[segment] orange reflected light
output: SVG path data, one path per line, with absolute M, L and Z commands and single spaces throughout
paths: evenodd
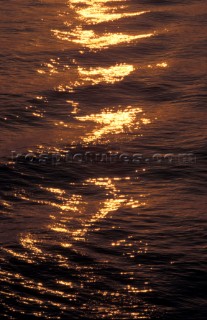
M 116 82 L 121 81 L 132 72 L 136 69 L 131 65 L 124 63 L 120 64 L 117 64 L 113 66 L 106 68 L 100 68 L 102 67 L 86 69 L 79 67 L 78 66 L 78 71 L 81 78 L 86 81 L 92 82 L 93 85 L 97 84 L 101 82 L 110 83 L 112 84 Z
M 152 37 L 155 33 L 151 33 L 136 35 L 131 35 L 120 33 L 106 33 L 102 35 L 98 35 L 92 30 L 83 30 L 81 26 L 79 26 L 71 32 L 56 30 L 52 30 L 55 36 L 59 39 L 76 43 L 88 48 L 93 49 L 107 48 L 111 46 L 123 43 L 129 43 L 136 40 L 146 38 Z
M 135 129 L 139 128 L 139 120 L 137 119 L 137 115 L 142 112 L 142 108 L 134 108 L 129 106 L 123 110 L 114 111 L 109 109 L 107 109 L 98 114 L 92 114 L 87 116 L 75 117 L 80 121 L 91 121 L 97 124 L 99 127 L 87 135 L 89 136 L 83 138 L 83 141 L 87 142 L 91 142 L 95 140 L 99 139 L 108 134 L 116 134 L 129 131 L 132 127 Z

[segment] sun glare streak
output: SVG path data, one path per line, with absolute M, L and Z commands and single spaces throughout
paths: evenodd
M 123 18 L 127 18 L 135 16 L 137 16 L 145 14 L 150 11 L 146 11 L 127 13 L 121 13 L 113 12 L 118 9 L 116 7 L 112 8 L 109 8 L 103 7 L 103 5 L 99 3 L 94 3 L 93 5 L 83 9 L 77 9 L 76 11 L 79 16 L 80 20 L 85 22 L 89 25 L 97 24 L 105 22 L 113 21 L 118 20 Z
M 154 308 L 144 300 L 144 308 L 140 307 L 140 295 L 152 292 L 147 282 L 141 284 L 140 280 L 145 271 L 146 263 L 140 273 L 140 262 L 136 259 L 148 253 L 148 244 L 131 237 L 134 231 L 129 227 L 126 233 L 122 232 L 123 222 L 139 224 L 140 207 L 146 207 L 143 191 L 143 185 L 137 185 L 131 167 L 114 171 L 103 161 L 104 169 L 95 164 L 83 165 L 83 171 L 78 173 L 77 166 L 68 164 L 67 168 L 57 167 L 57 177 L 51 180 L 51 167 L 42 165 L 32 188 L 22 183 L 20 188 L 16 188 L 14 195 L 17 205 L 27 213 L 28 228 L 20 226 L 18 233 L 18 245 L 5 246 L 2 250 L 7 258 L 13 261 L 20 271 L 17 274 L 14 267 L 7 270 L 0 269 L 0 283 L 3 284 L 0 294 L 7 297 L 4 308 L 8 300 L 8 310 L 25 317 L 29 314 L 38 318 L 51 318 L 53 313 L 60 318 L 69 315 L 94 315 L 102 318 L 149 319 Z M 65 155 L 67 145 L 73 151 L 79 149 L 88 150 L 91 145 L 99 148 L 98 142 L 109 143 L 106 149 L 114 143 L 114 138 L 118 140 L 125 139 L 124 147 L 128 144 L 129 140 L 142 134 L 142 128 L 152 122 L 140 107 L 135 98 L 130 105 L 131 88 L 127 93 L 128 82 L 141 81 L 139 77 L 140 70 L 145 69 L 149 72 L 154 71 L 147 68 L 147 59 L 138 59 L 134 49 L 128 45 L 138 46 L 138 42 L 156 36 L 155 28 L 146 31 L 147 24 L 141 16 L 148 16 L 149 11 L 134 11 L 141 5 L 131 5 L 128 0 L 67 0 L 59 6 L 58 1 L 42 0 L 44 4 L 52 3 L 52 12 L 46 10 L 43 21 L 48 36 L 48 26 L 52 26 L 52 37 L 44 47 L 43 37 L 34 40 L 38 49 L 48 59 L 38 67 L 36 76 L 40 81 L 41 90 L 32 102 L 38 107 L 30 106 L 26 108 L 36 120 L 48 120 L 47 124 L 53 123 L 51 140 L 33 148 L 38 147 L 37 152 L 51 151 Z M 105 100 L 106 89 L 113 91 L 114 96 L 120 91 L 121 106 L 111 107 L 114 100 Z M 169 67 L 167 62 L 150 60 L 150 68 L 156 69 Z M 95 100 L 89 103 L 91 92 L 96 92 L 98 98 L 102 97 L 102 101 Z M 1 206 L 9 211 L 11 201 L 1 201 Z M 26 167 L 26 177 L 22 176 L 22 180 L 28 181 L 30 167 Z M 24 212 L 16 218 L 22 223 Z M 109 268 L 115 272 L 110 278 L 108 272 Z M 39 10 L 45 10 L 44 6 L 37 6 Z M 99 96 L 99 88 L 104 89 Z M 127 56 L 123 55 L 127 47 Z M 30 268 L 34 274 L 27 272 Z M 123 85 L 118 85 L 125 79 Z M 10 306 L 10 301 L 16 302 Z M 81 303 L 80 310 L 76 308 Z
M 117 64 L 107 67 L 92 67 L 88 69 L 80 66 L 77 67 L 76 76 L 74 80 L 70 80 L 65 84 L 60 85 L 55 89 L 61 92 L 73 92 L 76 88 L 90 85 L 94 86 L 100 83 L 114 84 L 114 83 L 123 81 L 125 77 L 129 76 L 132 73 L 136 70 L 134 66 L 129 64 L 123 63 L 119 63 L 121 64 Z M 71 113 L 77 113 L 78 109 L 78 103 L 71 100 L 67 101 L 72 101 L 72 105 L 75 109 Z M 70 76 L 71 78 L 71 73 Z
M 97 114 L 93 114 L 86 116 L 77 116 L 76 119 L 83 122 L 91 122 L 95 124 L 96 128 L 92 132 L 88 133 L 86 137 L 83 137 L 83 141 L 87 143 L 95 141 L 105 137 L 110 134 L 114 134 L 116 135 L 120 133 L 125 133 L 130 132 L 131 129 L 135 130 L 139 129 L 141 124 L 146 124 L 150 123 L 150 120 L 146 118 L 138 118 L 138 115 L 144 111 L 140 108 L 138 108 L 129 106 L 122 110 L 120 109 L 116 111 L 112 109 L 104 109 L 101 113 Z
M 117 64 L 113 66 L 106 68 L 100 68 L 102 67 L 86 69 L 79 67 L 78 66 L 78 71 L 80 76 L 83 80 L 84 81 L 92 83 L 92 85 L 95 85 L 102 82 L 109 83 L 113 84 L 113 83 L 121 81 L 136 69 L 133 66 L 128 64 L 123 63 L 121 64 Z
M 80 26 L 71 32 L 57 30 L 51 30 L 58 39 L 67 41 L 79 44 L 86 48 L 98 50 L 99 49 L 105 49 L 111 47 L 109 46 L 113 46 L 124 43 L 129 43 L 136 40 L 152 37 L 155 33 L 150 33 L 135 35 L 131 35 L 120 33 L 105 33 L 101 35 L 96 34 L 93 30 L 83 30 Z
M 72 232 L 72 236 L 73 236 L 75 240 L 84 240 L 87 233 L 95 227 L 96 223 L 104 219 L 111 213 L 117 211 L 121 207 L 128 207 L 132 209 L 145 205 L 145 203 L 123 194 L 121 192 L 117 185 L 117 182 L 125 180 L 130 180 L 130 177 L 122 178 L 111 178 L 108 177 L 104 178 L 91 178 L 85 181 L 83 185 L 88 185 L 92 184 L 101 188 L 104 188 L 107 193 L 107 199 L 102 202 L 99 207 L 100 207 L 97 212 L 93 214 L 91 218 L 83 222 L 81 228 L 76 230 Z
M 117 3 L 118 2 L 124 2 L 126 1 L 117 0 L 119 1 L 99 0 L 92 1 L 90 0 L 81 1 L 71 0 L 73 1 L 69 1 L 68 6 L 74 10 L 75 10 L 79 20 L 84 22 L 88 24 L 97 24 L 99 23 L 112 21 L 128 17 L 138 16 L 149 12 L 151 11 L 126 12 L 117 12 L 117 11 L 121 9 L 126 9 L 125 10 L 129 7 L 127 6 L 121 5 L 117 6 Z M 112 6 L 113 2 L 116 4 Z M 107 4 L 108 3 L 111 5 L 107 6 Z

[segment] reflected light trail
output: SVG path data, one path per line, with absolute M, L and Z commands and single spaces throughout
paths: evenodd
M 145 205 L 145 203 L 137 200 L 133 199 L 133 197 L 129 197 L 125 194 L 122 194 L 117 186 L 117 182 L 126 180 L 130 180 L 130 177 L 122 178 L 110 178 L 107 177 L 103 178 L 91 178 L 85 181 L 83 185 L 88 185 L 92 184 L 99 187 L 104 188 L 107 196 L 106 200 L 99 204 L 99 208 L 97 212 L 93 214 L 91 218 L 83 222 L 81 228 L 72 232 L 72 234 L 75 240 L 85 240 L 84 238 L 87 233 L 94 228 L 95 224 L 100 221 L 106 218 L 108 214 L 116 211 L 121 207 L 128 207 L 133 209 Z
M 81 26 L 77 27 L 77 28 L 70 32 L 57 30 L 51 30 L 58 39 L 76 43 L 81 45 L 92 50 L 96 50 L 101 49 L 105 49 L 111 46 L 112 46 L 124 43 L 129 43 L 136 40 L 141 39 L 152 37 L 156 33 L 149 33 L 137 35 L 131 35 L 120 33 L 105 33 L 101 35 L 96 34 L 93 30 L 83 30 Z
M 94 122 L 97 127 L 90 133 L 85 137 L 83 137 L 83 141 L 87 143 L 92 142 L 98 139 L 100 139 L 110 134 L 114 134 L 125 133 L 129 132 L 133 128 L 134 130 L 140 128 L 140 124 L 149 124 L 151 120 L 144 118 L 137 119 L 138 114 L 143 112 L 141 108 L 138 108 L 129 106 L 122 110 L 120 109 L 116 111 L 112 109 L 104 109 L 101 113 L 97 114 L 93 114 L 85 116 L 76 117 L 79 121 L 88 122 Z
M 113 84 L 113 83 L 121 81 L 136 69 L 133 66 L 128 64 L 123 63 L 121 64 L 117 64 L 113 66 L 106 68 L 100 68 L 102 67 L 86 69 L 79 67 L 78 66 L 78 71 L 80 76 L 83 80 L 84 81 L 92 83 L 92 85 L 95 85 L 102 82 L 109 83 Z
M 110 7 L 106 7 L 106 1 L 101 1 L 103 2 L 97 1 L 93 2 L 89 1 L 84 1 L 86 2 L 82 2 L 87 4 L 86 8 L 79 7 L 81 8 L 77 8 L 77 4 L 75 5 L 70 4 L 70 7 L 75 10 L 77 15 L 78 15 L 80 20 L 82 20 L 88 24 L 96 24 L 104 22 L 112 21 L 117 20 L 124 18 L 142 15 L 147 13 L 150 11 L 129 12 L 122 12 L 124 13 L 116 12 L 119 9 L 123 9 L 124 6 L 115 7 L 117 6 Z

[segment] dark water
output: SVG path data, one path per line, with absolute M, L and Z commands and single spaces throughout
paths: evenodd
M 204 0 L 189 1 L 163 0 L 158 1 L 60 0 L 9 0 L 0 2 L 1 39 L 0 62 L 0 124 L 1 128 L 0 143 L 0 225 L 0 319 L 136 319 L 197 320 L 206 319 L 206 311 L 204 290 L 206 282 L 206 168 L 205 163 L 207 154 L 206 133 L 206 5 Z M 140 163 L 108 161 L 77 161 L 86 152 L 143 154 Z M 63 155 L 69 151 L 80 154 L 73 162 L 55 161 L 38 162 L 40 155 L 57 153 Z M 171 153 L 175 155 L 171 162 L 161 156 L 152 157 L 156 153 L 164 155 Z M 27 159 L 15 155 L 29 152 L 37 157 Z M 179 154 L 192 154 L 190 159 L 185 156 L 179 161 Z M 16 157 L 11 161 L 12 150 Z

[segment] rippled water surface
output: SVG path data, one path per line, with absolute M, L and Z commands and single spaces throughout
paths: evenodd
M 1 129 L 0 146 L 0 319 L 122 319 L 205 320 L 206 316 L 204 289 L 206 276 L 206 168 L 205 163 L 207 154 L 206 133 L 206 23 L 207 17 L 205 0 L 145 0 L 9 0 L 0 2 L 1 39 L 0 62 L 0 125 Z M 87 152 L 101 155 L 99 161 L 82 161 L 82 155 Z M 59 161 L 58 155 L 62 156 L 69 152 L 76 155 L 75 161 Z M 129 155 L 142 154 L 142 162 L 127 161 Z M 110 155 L 122 154 L 122 161 L 116 162 L 116 157 L 109 161 L 104 158 Z M 52 155 L 52 161 L 33 161 L 43 155 Z M 180 164 L 177 154 L 191 154 L 191 159 L 184 159 Z M 162 154 L 175 154 L 175 161 L 169 157 L 163 161 Z M 17 156 L 30 153 L 28 158 Z

